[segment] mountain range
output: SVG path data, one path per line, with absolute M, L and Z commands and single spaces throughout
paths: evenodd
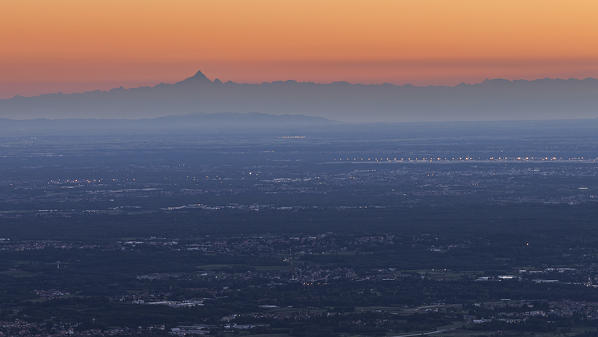
M 474 84 L 461 84 L 454 86 L 424 86 L 381 84 L 354 84 L 346 82 L 321 83 L 288 81 L 267 82 L 256 84 L 225 82 L 209 79 L 199 70 L 195 75 L 179 82 L 134 88 L 117 88 L 106 91 L 93 91 L 69 94 L 56 93 L 30 97 L 17 96 L 0 100 L 0 118 L 15 119 L 60 119 L 64 118 L 123 119 L 140 119 L 174 115 L 259 112 L 269 114 L 298 114 L 348 122 L 474 121 L 598 118 L 598 80 L 593 78 L 581 79 L 558 79 L 516 80 L 493 79 Z

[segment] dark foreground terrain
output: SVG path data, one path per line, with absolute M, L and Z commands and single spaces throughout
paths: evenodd
M 217 130 L 160 132 L 14 132 L 0 141 L 0 336 L 186 336 L 197 335 L 228 336 L 596 336 L 598 332 L 598 149 L 598 121 L 553 121 L 549 122 L 420 124 L 255 130 L 228 132 Z

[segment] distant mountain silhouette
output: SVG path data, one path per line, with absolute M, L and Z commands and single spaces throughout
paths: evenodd
M 211 82 L 208 77 L 204 75 L 201 71 L 197 71 L 195 75 L 175 84 L 179 86 L 192 85 L 197 85 L 202 83 L 205 84 L 210 84 Z
M 94 118 L 38 119 L 19 120 L 13 119 L 0 119 L 0 133 L 19 134 L 45 133 L 56 134 L 78 134 L 92 132 L 104 133 L 109 132 L 119 133 L 126 132 L 190 132 L 220 132 L 232 131 L 236 132 L 249 131 L 254 132 L 262 130 L 277 131 L 285 131 L 300 130 L 327 127 L 340 124 L 337 122 L 318 117 L 299 115 L 275 115 L 259 113 L 222 113 L 204 114 L 191 114 L 139 119 L 98 119 Z
M 71 94 L 52 94 L 30 97 L 19 96 L 9 99 L 0 100 L 0 118 L 26 119 L 45 118 L 143 118 L 192 113 L 261 112 L 271 114 L 298 114 L 322 117 L 341 121 L 362 122 L 457 121 L 522 120 L 588 118 L 598 117 L 598 79 L 562 79 L 514 80 L 494 79 L 475 84 L 462 84 L 455 86 L 422 86 L 382 84 L 376 85 L 353 84 L 345 82 L 336 82 L 324 84 L 308 82 L 282 81 L 252 84 L 212 81 L 199 70 L 194 76 L 173 84 L 162 83 L 152 87 L 118 88 L 107 91 L 94 91 Z

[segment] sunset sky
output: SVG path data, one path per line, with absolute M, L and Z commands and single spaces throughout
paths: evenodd
M 200 69 L 210 77 L 243 82 L 256 82 L 293 79 L 326 82 L 337 80 L 370 83 L 456 84 L 462 82 L 476 82 L 488 78 L 529 79 L 547 77 L 598 77 L 598 0 L 299 0 L 1 0 L 0 5 L 0 98 L 60 91 L 69 92 L 182 80 Z

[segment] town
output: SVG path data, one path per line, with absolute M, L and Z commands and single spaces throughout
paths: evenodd
M 301 137 L 255 134 L 223 139 L 220 135 L 190 135 L 153 137 L 131 136 L 128 142 L 115 142 L 111 136 L 77 137 L 4 138 L 0 170 L 0 335 L 7 336 L 391 336 L 591 336 L 598 333 L 598 234 L 595 224 L 598 196 L 598 139 L 593 135 L 550 137 L 528 133 L 506 138 L 485 138 L 452 134 L 439 138 L 379 133 L 356 142 L 349 136 L 303 132 Z M 574 137 L 585 137 L 572 147 Z

